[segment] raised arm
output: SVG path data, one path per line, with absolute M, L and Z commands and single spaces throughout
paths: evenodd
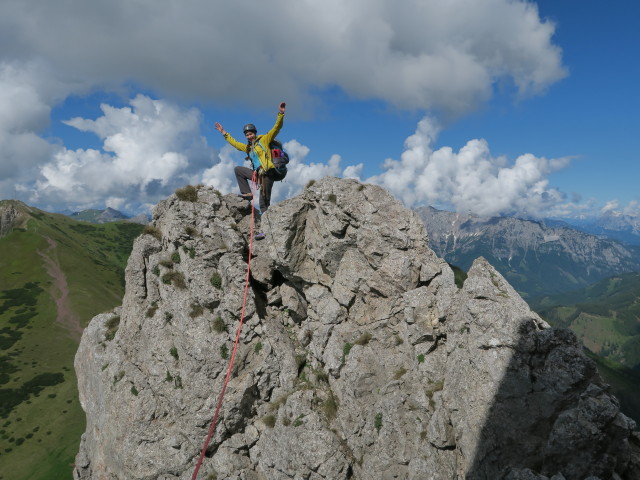
M 283 125 L 284 116 L 285 112 L 286 104 L 285 102 L 281 102 L 279 106 L 279 111 L 274 125 L 271 130 L 264 135 L 264 145 L 269 145 L 272 140 L 277 136 Z
M 217 122 L 214 124 L 214 128 L 220 132 L 221 134 L 225 135 L 226 133 L 226 132 L 222 126 L 219 122 Z
M 246 152 L 247 144 L 238 141 L 234 138 L 227 132 L 225 130 L 219 122 L 214 123 L 214 128 L 220 132 L 224 137 L 227 142 L 240 151 Z

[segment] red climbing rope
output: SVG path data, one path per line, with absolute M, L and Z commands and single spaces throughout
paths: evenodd
M 224 396 L 230 378 L 243 324 L 249 284 L 250 272 L 250 267 L 252 255 L 252 245 L 254 233 L 255 207 L 253 197 L 251 203 L 251 218 L 249 242 L 249 251 L 248 256 L 247 269 L 241 314 L 234 345 L 227 373 L 217 405 L 214 417 L 211 424 L 209 431 L 194 472 L 192 476 L 192 480 L 196 480 L 199 470 L 205 455 L 212 436 L 213 435 Z M 254 171 L 252 179 L 252 185 L 255 185 L 257 181 L 257 173 Z

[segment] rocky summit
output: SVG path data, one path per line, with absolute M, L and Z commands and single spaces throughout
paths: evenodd
M 85 330 L 75 361 L 81 402 L 88 418 L 74 470 L 74 479 L 191 479 L 207 437 L 232 356 L 234 361 L 216 426 L 199 471 L 198 479 L 278 480 L 283 479 L 422 479 L 595 480 L 640 478 L 640 440 L 633 421 L 625 416 L 571 331 L 550 328 L 528 306 L 496 270 L 481 257 L 475 261 L 462 288 L 455 285 L 452 269 L 429 248 L 422 220 L 378 186 L 327 177 L 307 187 L 301 195 L 272 206 L 260 221 L 266 240 L 250 242 L 251 212 L 247 201 L 201 186 L 191 196 L 173 195 L 155 207 L 151 226 L 136 241 L 126 269 L 126 291 L 121 308 L 96 316 Z M 252 254 L 243 326 L 234 352 L 243 304 L 250 249 Z

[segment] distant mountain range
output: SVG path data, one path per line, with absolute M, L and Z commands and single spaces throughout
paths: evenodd
M 572 220 L 571 224 L 582 231 L 598 235 L 603 235 L 630 245 L 640 245 L 640 217 L 622 214 L 617 212 L 607 212 L 597 219 L 579 220 Z
M 134 223 L 146 224 L 149 223 L 149 217 L 143 214 L 141 214 L 135 217 L 130 217 L 117 210 L 108 207 L 103 210 L 93 209 L 89 209 L 69 214 L 70 217 L 74 219 L 91 223 L 100 224 L 124 220 Z
M 476 257 L 484 256 L 526 299 L 547 294 L 563 292 L 587 286 L 605 278 L 626 272 L 640 271 L 640 247 L 631 245 L 626 245 L 602 235 L 595 235 L 556 223 L 552 226 L 539 222 L 508 217 L 497 217 L 485 218 L 438 210 L 431 207 L 421 207 L 416 210 L 425 224 L 431 246 L 437 254 L 466 271 Z

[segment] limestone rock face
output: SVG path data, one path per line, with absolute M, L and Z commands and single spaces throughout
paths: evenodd
M 10 233 L 12 229 L 25 221 L 27 216 L 24 212 L 30 209 L 20 201 L 4 200 L 0 202 L 0 238 Z
M 593 363 L 582 354 L 580 344 L 569 331 L 552 329 L 534 313 L 503 278 L 482 257 L 475 262 L 462 289 L 457 288 L 451 268 L 429 249 L 422 220 L 379 187 L 328 177 L 306 188 L 302 194 L 272 207 L 260 222 L 267 239 L 249 244 L 251 214 L 246 201 L 201 187 L 195 203 L 172 196 L 155 207 L 152 227 L 136 241 L 126 271 L 126 291 L 122 307 L 94 318 L 84 333 L 75 363 L 87 426 L 76 461 L 74 479 L 191 479 L 207 435 L 232 356 L 234 363 L 216 426 L 199 473 L 199 479 L 512 479 L 640 479 L 640 450 L 635 424 L 620 412 L 618 403 L 598 377 Z M 237 351 L 234 347 L 245 296 L 246 304 Z M 248 252 L 252 249 L 250 283 L 245 295 Z

